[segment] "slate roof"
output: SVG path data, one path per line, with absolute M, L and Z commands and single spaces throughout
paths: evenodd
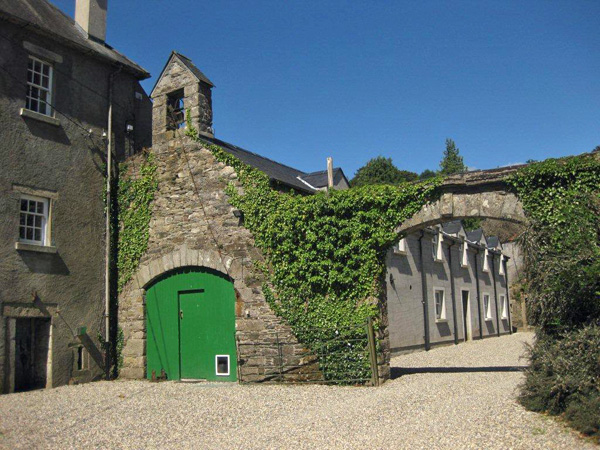
M 483 230 L 480 228 L 475 230 L 469 231 L 465 234 L 467 234 L 467 239 L 472 242 L 477 242 L 478 244 L 481 240 L 483 236 Z
M 151 76 L 147 71 L 108 45 L 92 39 L 88 39 L 85 32 L 76 24 L 73 18 L 69 17 L 48 1 L 44 0 L 0 0 L 0 18 L 22 26 L 27 26 L 27 29 L 51 37 L 57 41 L 97 58 L 115 64 L 121 64 L 128 71 L 132 73 L 139 79 L 144 79 Z
M 491 236 L 487 238 L 487 243 L 488 247 L 493 248 L 498 248 L 500 244 L 499 239 L 497 236 Z
M 462 228 L 462 224 L 460 220 L 454 220 L 456 221 L 447 222 L 442 224 L 442 228 L 444 232 L 448 234 L 453 235 L 457 234 L 461 229 Z
M 274 161 L 270 159 L 249 151 L 237 146 L 218 139 L 202 136 L 201 139 L 219 146 L 225 151 L 236 157 L 247 164 L 263 172 L 273 179 L 302 192 L 312 193 L 317 192 L 297 178 L 300 176 L 306 176 L 307 174 L 291 167 Z
M 216 87 L 201 70 L 196 67 L 190 59 L 180 53 L 176 52 L 177 51 L 172 51 L 172 55 L 177 55 L 184 64 L 194 75 L 198 80 L 206 83 L 212 87 Z M 170 60 L 172 58 L 169 58 L 169 62 Z M 168 66 L 168 61 L 167 64 Z
M 300 178 L 312 186 L 316 188 L 323 188 L 327 187 L 328 183 L 327 170 L 323 170 L 321 171 L 313 172 L 305 174 L 300 176 Z M 348 185 L 348 181 L 345 176 L 341 168 L 333 168 L 333 180 L 334 186 L 339 184 L 344 179 Z

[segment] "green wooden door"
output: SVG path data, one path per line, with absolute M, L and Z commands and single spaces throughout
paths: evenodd
M 158 375 L 163 368 L 169 379 L 202 379 L 218 381 L 235 381 L 237 368 L 235 337 L 235 297 L 232 282 L 206 269 L 188 270 L 170 275 L 160 280 L 147 290 L 146 299 L 147 341 L 147 375 L 150 379 L 153 369 Z

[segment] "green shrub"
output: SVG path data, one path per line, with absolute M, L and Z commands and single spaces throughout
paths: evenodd
M 585 433 L 598 435 L 598 427 L 600 423 L 600 325 L 589 325 L 581 329 L 557 336 L 542 336 L 529 351 L 531 364 L 526 373 L 526 379 L 520 394 L 520 402 L 530 410 L 557 415 L 565 413 L 565 418 L 577 429 Z

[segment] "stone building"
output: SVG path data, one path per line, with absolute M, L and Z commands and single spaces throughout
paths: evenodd
M 244 226 L 240 212 L 229 204 L 224 189 L 237 178 L 233 169 L 218 161 L 205 146 L 184 136 L 185 112 L 189 109 L 192 123 L 207 144 L 214 144 L 269 176 L 274 188 L 308 195 L 328 187 L 325 171 L 306 173 L 215 138 L 212 127 L 212 82 L 185 56 L 173 51 L 152 92 L 153 106 L 153 152 L 158 169 L 158 189 L 153 206 L 148 248 L 135 275 L 124 288 L 119 300 L 119 323 L 124 332 L 123 365 L 119 375 L 124 378 L 140 378 L 164 375 L 169 379 L 187 378 L 230 381 L 234 380 L 251 381 L 265 379 L 276 355 L 268 348 L 259 348 L 261 343 L 287 342 L 284 365 L 305 365 L 304 350 L 296 341 L 288 325 L 271 311 L 262 291 L 262 278 L 254 263 L 264 261 L 261 252 L 255 247 L 252 235 Z M 348 188 L 348 182 L 341 169 L 333 169 L 334 189 Z M 288 373 L 288 377 L 302 377 L 302 369 Z
M 49 387 L 97 378 L 103 371 L 103 357 L 97 336 L 104 331 L 104 208 L 103 195 L 110 91 L 113 97 L 112 138 L 114 155 L 124 157 L 151 143 L 151 103 L 138 82 L 150 76 L 145 70 L 105 43 L 106 19 L 106 0 L 76 0 L 76 21 L 67 16 L 46 0 L 0 0 L 0 187 L 0 392 L 10 392 L 39 387 Z
M 507 273 L 507 258 L 502 251 L 502 246 L 496 237 L 486 238 L 481 229 L 466 233 L 459 221 L 454 221 L 409 234 L 387 253 L 387 302 L 389 339 L 392 354 L 445 344 L 456 344 L 463 341 L 501 335 L 512 332 Z

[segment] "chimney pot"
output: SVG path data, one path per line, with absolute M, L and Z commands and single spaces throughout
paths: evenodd
M 104 43 L 106 36 L 107 0 L 76 0 L 75 15 L 75 22 L 89 35 L 87 36 Z

